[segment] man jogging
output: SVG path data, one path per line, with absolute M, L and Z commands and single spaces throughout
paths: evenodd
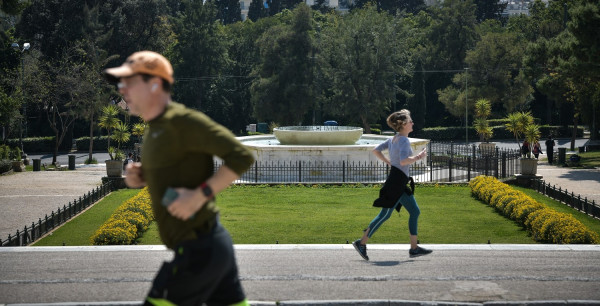
M 253 161 L 252 153 L 242 145 L 229 130 L 213 121 L 203 113 L 189 109 L 183 105 L 171 101 L 171 87 L 174 82 L 172 66 L 168 60 L 158 53 L 142 50 L 131 55 L 122 66 L 104 70 L 106 78 L 116 83 L 128 106 L 129 112 L 140 117 L 149 124 L 144 136 L 141 162 L 128 163 L 125 181 L 129 187 L 139 188 L 147 185 L 151 196 L 152 205 L 161 238 L 167 247 L 175 251 L 173 261 L 163 264 L 156 277 L 146 300 L 146 305 L 248 305 L 240 282 L 231 237 L 218 221 L 218 211 L 213 198 L 238 178 L 249 168 Z M 214 155 L 224 160 L 224 165 L 214 172 L 213 161 Z

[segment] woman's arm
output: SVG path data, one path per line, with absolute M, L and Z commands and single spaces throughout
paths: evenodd
M 392 166 L 391 165 L 391 161 L 380 151 L 376 149 L 374 149 L 373 152 L 374 155 L 379 159 L 388 165 Z
M 425 158 L 427 155 L 426 148 L 424 148 L 421 152 L 416 155 L 412 156 L 410 156 L 400 161 L 400 163 L 402 166 L 409 165 L 416 162 L 421 159 Z

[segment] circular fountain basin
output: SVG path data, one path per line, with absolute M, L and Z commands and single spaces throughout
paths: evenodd
M 352 144 L 348 145 L 287 145 L 280 143 L 278 139 L 271 134 L 252 136 L 238 137 L 238 140 L 252 151 L 256 160 L 260 163 L 273 162 L 292 162 L 333 163 L 344 161 L 348 163 L 375 163 L 380 162 L 371 151 L 378 145 L 393 136 L 368 134 L 364 134 Z M 426 147 L 429 142 L 427 139 L 409 138 L 412 148 L 415 153 Z M 387 157 L 387 150 L 383 152 Z
M 358 141 L 363 133 L 363 129 L 359 127 L 341 126 L 287 126 L 273 129 L 274 135 L 281 145 L 353 145 Z

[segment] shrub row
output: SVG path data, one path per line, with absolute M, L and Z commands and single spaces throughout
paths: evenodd
M 146 187 L 133 197 L 124 202 L 113 213 L 110 217 L 90 238 L 92 244 L 97 245 L 131 245 L 142 233 L 146 231 L 150 223 L 155 219 L 152 210 L 150 196 Z
M 452 141 L 465 140 L 465 127 L 430 127 L 417 131 L 412 134 L 415 137 L 426 139 L 431 139 L 439 141 L 452 140 Z M 560 138 L 571 137 L 572 127 L 552 126 L 545 125 L 540 127 L 540 131 L 542 139 L 546 139 L 547 136 L 551 134 L 556 138 Z M 492 141 L 495 139 L 514 139 L 514 135 L 505 128 L 502 124 L 501 126 L 493 126 L 493 136 Z M 469 139 L 472 141 L 480 139 L 473 127 L 469 127 L 468 130 Z M 578 127 L 576 134 L 578 138 L 583 137 L 583 127 Z
M 546 206 L 523 193 L 512 188 L 508 185 L 499 181 L 495 178 L 491 176 L 478 176 L 472 180 L 469 184 L 472 194 L 477 198 L 485 202 L 496 209 L 498 212 L 515 221 L 529 232 L 535 240 L 543 243 L 572 244 L 595 244 L 600 243 L 600 238 L 598 234 L 592 231 L 571 215 L 554 211 Z
M 55 136 L 48 136 L 46 137 L 36 137 L 24 138 L 22 139 L 24 152 L 30 153 L 53 152 L 55 145 Z M 94 151 L 106 151 L 108 148 L 108 136 L 94 136 Z M 89 150 L 89 145 L 90 141 L 89 137 L 82 137 L 75 140 L 76 144 L 77 150 L 85 152 Z M 72 144 L 68 141 L 63 141 L 57 150 L 62 151 L 68 151 L 72 148 Z M 121 145 L 122 148 L 133 148 L 135 142 L 140 141 L 135 137 L 131 137 L 129 141 Z M 12 147 L 20 147 L 19 139 L 6 139 L 4 143 Z M 115 146 L 118 144 L 113 140 L 111 140 L 111 146 Z
M 411 135 L 418 138 L 431 139 L 437 141 L 457 141 L 465 139 L 465 127 L 431 127 L 416 131 Z M 55 136 L 49 136 L 47 137 L 41 137 L 23 138 L 23 143 L 24 151 L 28 153 L 53 152 L 55 144 Z M 556 138 L 562 138 L 571 137 L 572 127 L 552 126 L 540 126 L 540 130 L 543 140 L 551 133 Z M 503 125 L 492 126 L 494 132 L 492 140 L 497 139 L 514 139 L 514 135 L 508 131 Z M 104 151 L 108 149 L 108 136 L 94 136 L 94 151 Z M 75 140 L 78 151 L 89 151 L 89 137 L 82 137 Z M 129 141 L 121 145 L 121 149 L 132 148 L 136 142 L 141 141 L 135 137 L 131 137 Z M 471 141 L 479 139 L 474 127 L 468 127 L 468 134 Z M 67 141 L 63 141 L 59 147 L 59 151 L 67 151 L 71 149 L 72 144 Z M 381 134 L 382 130 L 380 124 L 371 124 L 371 132 L 374 134 Z M 19 139 L 8 139 L 4 142 L 13 147 L 19 145 Z M 583 127 L 579 127 L 576 134 L 578 138 L 583 137 Z M 263 133 L 251 132 L 247 135 L 260 135 Z M 491 124 L 498 123 L 502 123 L 502 120 L 498 119 L 501 122 L 495 122 L 492 120 Z M 117 142 L 111 141 L 111 145 L 115 146 Z

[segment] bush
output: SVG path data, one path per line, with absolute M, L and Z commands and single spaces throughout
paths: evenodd
M 151 201 L 147 188 L 143 188 L 137 195 L 126 201 L 116 209 L 110 217 L 90 238 L 93 245 L 126 245 L 133 244 L 140 235 L 147 230 L 148 226 L 154 219 L 151 206 Z
M 465 126 L 462 127 L 429 127 L 413 132 L 413 137 L 436 140 L 437 141 L 465 141 Z M 493 133 L 493 137 L 491 141 L 495 139 L 514 139 L 514 135 L 506 129 L 503 123 L 507 120 L 503 119 L 495 119 L 489 120 Z M 552 126 L 545 125 L 540 127 L 540 132 L 543 138 L 551 134 L 556 138 L 563 137 L 571 137 L 572 127 Z M 479 138 L 474 127 L 468 127 L 468 133 L 470 141 L 478 141 Z M 577 137 L 583 137 L 583 128 L 579 127 L 577 130 Z
M 1 161 L 0 159 L 0 174 L 3 173 L 5 173 L 11 170 L 12 169 L 12 165 L 11 161 L 6 159 L 2 159 Z
M 129 245 L 133 243 L 137 237 L 137 233 L 136 226 L 130 223 L 126 220 L 109 219 L 109 221 L 101 226 L 92 238 L 93 245 Z
M 5 145 L 0 145 L 0 160 L 10 160 L 10 153 L 11 151 L 9 146 Z
M 23 150 L 28 153 L 41 152 L 53 152 L 55 144 L 55 136 L 50 136 L 46 137 L 38 137 L 22 138 Z M 5 144 L 15 147 L 19 147 L 19 139 L 7 139 Z M 71 145 L 68 141 L 63 141 L 60 146 L 58 150 L 66 150 L 70 149 Z
M 523 193 L 518 191 L 490 176 L 478 176 L 472 180 L 469 184 L 472 194 L 477 198 L 487 203 L 494 208 L 500 213 L 524 226 L 536 241 L 547 243 L 581 244 L 600 243 L 600 238 L 597 233 L 593 232 L 571 215 L 557 212 L 536 201 Z

